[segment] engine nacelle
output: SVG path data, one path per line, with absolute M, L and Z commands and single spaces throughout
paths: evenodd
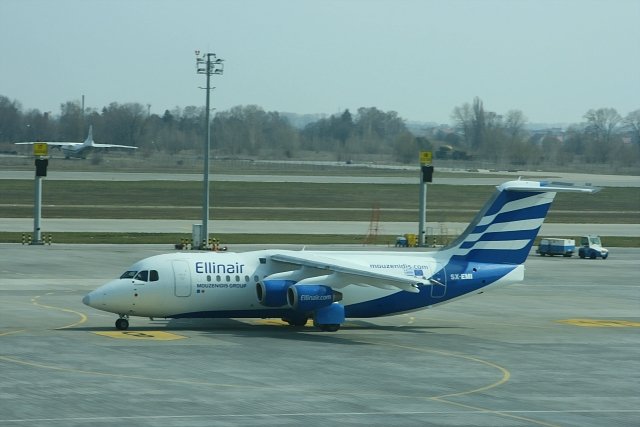
M 265 281 L 257 283 L 256 288 L 257 298 L 260 303 L 261 304 L 268 307 L 279 307 L 287 305 L 287 290 L 296 282 L 288 280 L 265 280 Z
M 330 305 L 334 302 L 342 300 L 342 294 L 325 285 L 303 284 L 297 284 L 289 287 L 287 291 L 287 301 L 290 307 L 297 311 L 308 312 L 316 310 Z

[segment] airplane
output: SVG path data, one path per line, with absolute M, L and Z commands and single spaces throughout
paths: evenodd
M 86 139 L 83 143 L 75 142 L 17 142 L 16 145 L 32 145 L 36 143 L 45 143 L 48 145 L 61 149 L 66 159 L 75 158 L 80 158 L 85 159 L 88 152 L 97 149 L 121 148 L 124 149 L 136 149 L 139 147 L 133 146 L 95 143 L 92 134 L 92 125 L 91 125 Z
M 304 326 L 310 318 L 321 331 L 336 332 L 347 318 L 368 318 L 406 313 L 436 306 L 472 294 L 479 294 L 490 288 L 519 282 L 524 279 L 524 263 L 557 192 L 594 193 L 600 189 L 539 181 L 516 180 L 501 184 L 463 233 L 448 246 L 432 252 L 370 251 L 297 251 L 272 249 L 240 253 L 194 252 L 176 252 L 149 257 L 133 264 L 117 279 L 109 282 L 84 296 L 82 302 L 90 307 L 119 315 L 115 325 L 118 330 L 128 329 L 130 316 L 158 318 L 279 318 L 293 326 Z

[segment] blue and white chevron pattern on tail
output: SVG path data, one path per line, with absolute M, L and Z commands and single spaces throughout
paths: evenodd
M 544 220 L 557 191 L 569 191 L 592 192 L 596 189 L 551 184 L 532 181 L 511 181 L 497 187 L 497 191 L 460 237 L 448 247 L 443 250 L 454 259 L 463 259 L 469 262 L 478 262 L 512 264 L 522 264 L 526 258 Z
M 453 255 L 463 257 L 468 261 L 519 264 L 524 261 L 542 224 L 556 193 L 517 192 L 502 191 L 491 207 L 480 219 L 454 250 Z

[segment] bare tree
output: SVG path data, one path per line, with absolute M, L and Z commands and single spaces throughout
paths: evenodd
M 486 126 L 486 118 L 482 100 L 479 97 L 475 97 L 473 103 L 472 130 L 472 147 L 477 149 L 484 145 L 484 141 Z
M 84 115 L 80 103 L 76 101 L 68 101 L 60 105 L 61 114 L 60 115 L 58 128 L 59 132 L 58 138 L 69 141 L 76 141 L 83 140 L 86 135 L 87 128 L 85 130 Z
M 587 126 L 585 131 L 601 143 L 609 143 L 611 138 L 622 119 L 616 110 L 612 108 L 601 108 L 596 110 L 590 109 L 584 116 L 587 121 Z
M 632 137 L 632 141 L 640 145 L 640 108 L 627 114 L 623 121 L 625 128 L 631 133 Z
M 459 107 L 455 107 L 452 114 L 452 118 L 456 126 L 462 133 L 467 147 L 476 150 L 480 149 L 484 144 L 487 125 L 487 120 L 482 101 L 479 97 L 475 97 L 472 105 L 466 103 Z
M 473 114 L 471 106 L 469 103 L 466 103 L 461 106 L 455 107 L 452 113 L 451 117 L 454 123 L 456 128 L 462 133 L 465 144 L 467 147 L 471 147 L 472 143 L 472 130 Z
M 523 112 L 519 110 L 509 110 L 506 115 L 504 121 L 505 130 L 509 136 L 512 142 L 518 141 L 524 139 L 524 127 L 527 121 L 527 120 Z
M 18 101 L 12 100 L 4 96 L 0 96 L 0 142 L 8 142 L 17 140 L 20 136 L 21 126 L 21 120 L 22 116 L 20 103 Z

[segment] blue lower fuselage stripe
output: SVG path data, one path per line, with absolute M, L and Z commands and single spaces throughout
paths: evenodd
M 356 304 L 345 306 L 345 313 L 347 317 L 373 317 L 387 315 L 415 310 L 444 302 L 478 290 L 493 283 L 512 271 L 517 266 L 511 265 L 493 265 L 484 272 L 480 267 L 470 280 L 457 280 L 450 277 L 445 279 L 447 283 L 443 293 L 439 289 L 434 293 L 432 287 L 441 285 L 419 285 L 420 293 L 400 292 L 381 298 Z M 445 268 L 445 273 L 471 271 L 472 267 L 468 262 L 450 262 Z
M 205 311 L 182 313 L 178 313 L 171 315 L 165 317 L 169 318 L 285 318 L 298 316 L 301 314 L 291 309 L 285 309 L 279 308 L 273 309 L 263 308 L 265 309 L 251 310 L 231 310 L 209 311 Z

